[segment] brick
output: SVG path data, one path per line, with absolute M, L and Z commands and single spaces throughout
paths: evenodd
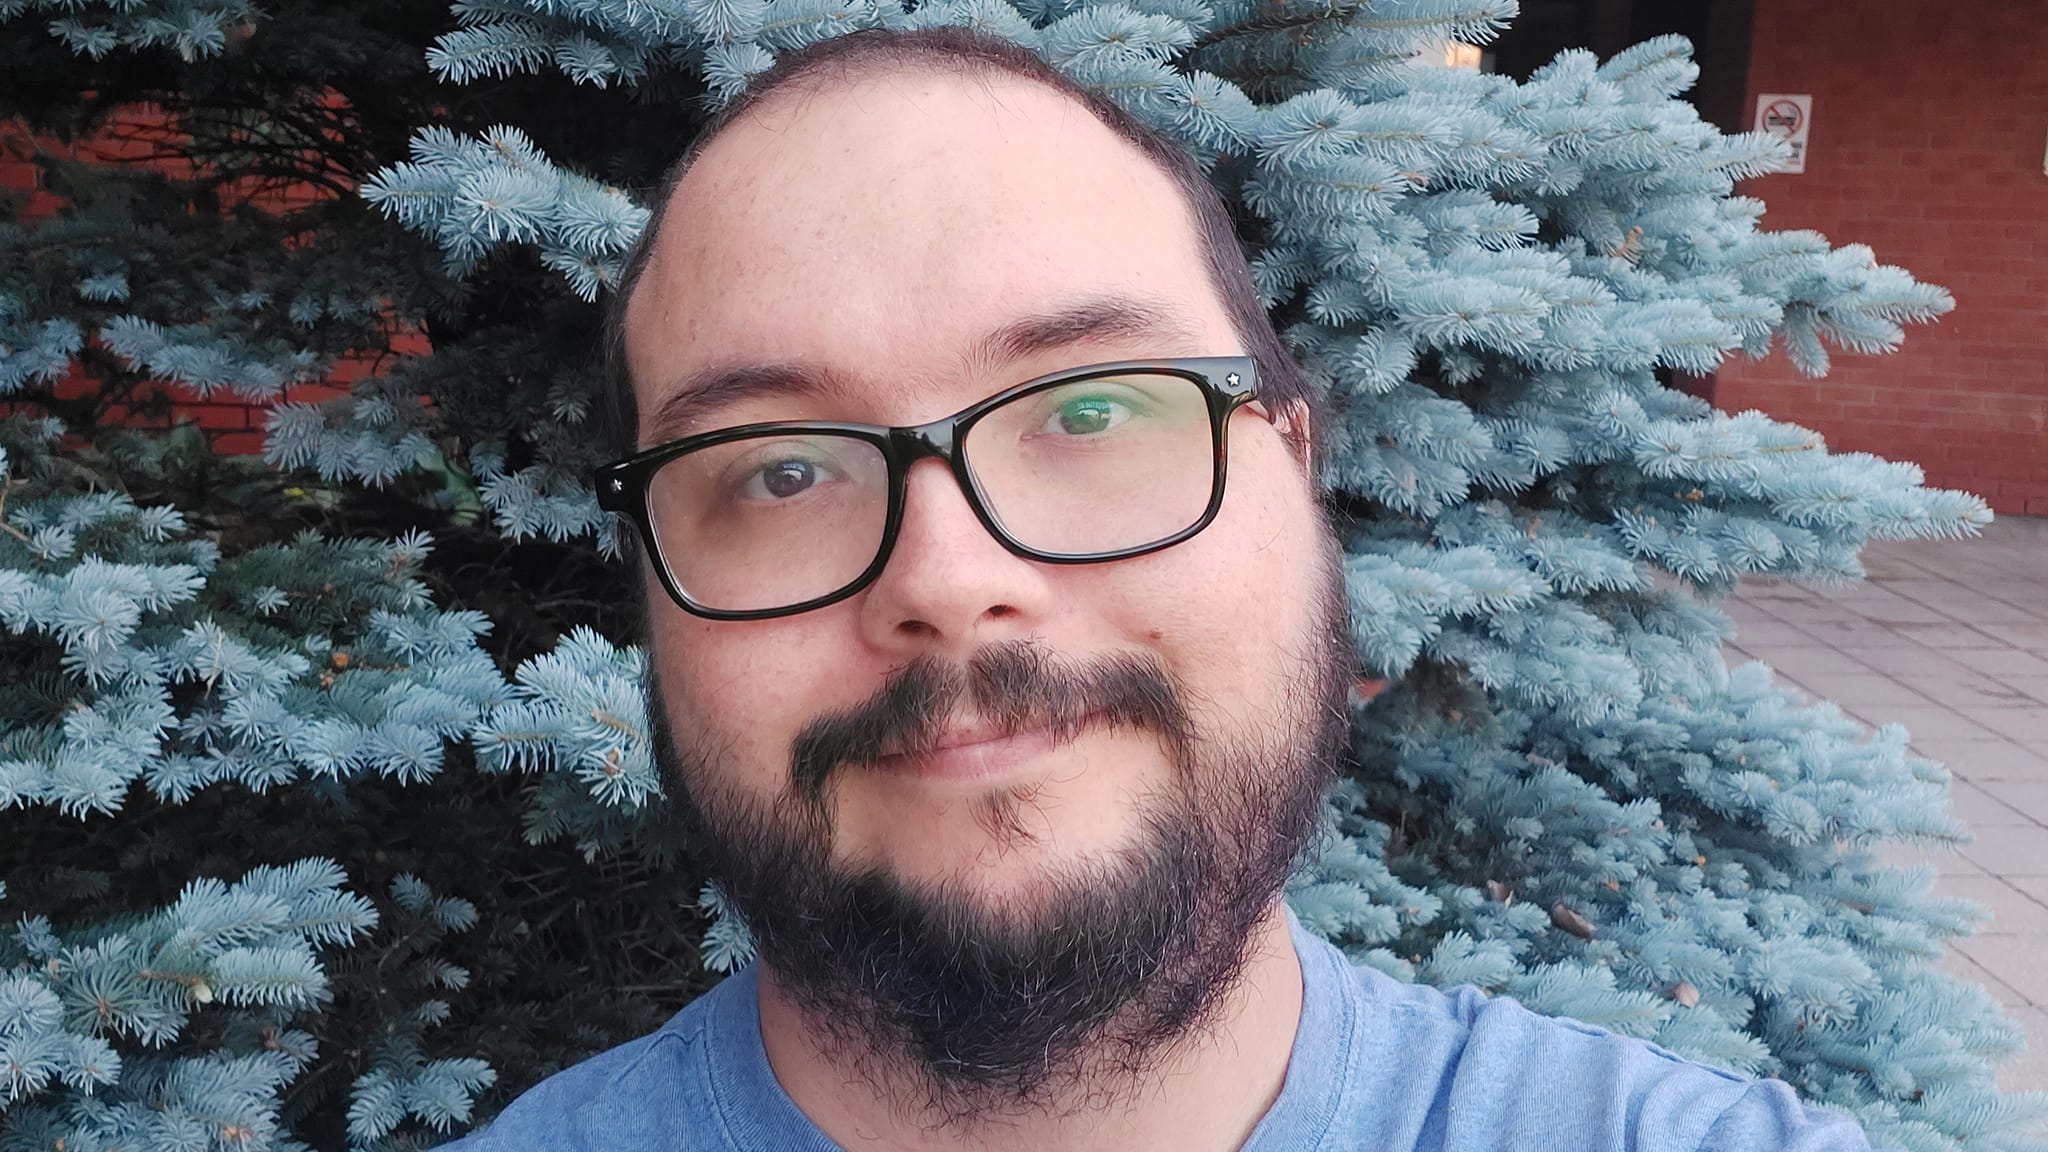
M 286 402 L 307 403 L 316 403 L 345 396 L 349 391 L 347 387 L 331 384 L 299 384 L 287 389 L 284 398 Z
M 116 405 L 109 408 L 101 417 L 106 424 L 142 429 L 168 429 L 172 423 L 170 418 L 160 413 L 154 414 L 136 412 L 125 406 Z
M 250 415 L 248 406 L 240 404 L 189 404 L 176 406 L 173 417 L 180 420 L 189 420 L 195 423 L 202 429 L 210 431 L 241 431 L 250 427 Z
M 407 355 L 424 356 L 432 354 L 432 344 L 426 333 L 416 330 L 396 334 L 391 341 L 391 347 L 394 352 Z
M 222 432 L 211 437 L 211 445 L 217 453 L 241 455 L 253 455 L 261 452 L 264 438 L 260 432 L 250 431 Z
M 0 187 L 8 190 L 24 192 L 36 190 L 40 187 L 41 172 L 34 164 L 21 160 L 7 159 L 0 161 Z

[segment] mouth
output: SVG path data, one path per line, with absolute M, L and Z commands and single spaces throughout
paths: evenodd
M 931 779 L 985 782 L 1017 773 L 1042 756 L 1072 741 L 1087 724 L 1063 731 L 1044 725 L 1014 729 L 981 720 L 945 726 L 930 742 L 920 741 L 909 744 L 896 739 L 885 742 L 873 766 L 893 774 Z

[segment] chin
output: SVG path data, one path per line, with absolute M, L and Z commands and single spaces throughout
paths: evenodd
M 905 885 L 946 888 L 957 893 L 986 893 L 991 901 L 1013 902 L 1026 892 L 1045 890 L 1048 880 L 1120 865 L 1120 857 L 1142 840 L 1144 798 L 1170 782 L 1172 773 L 1155 740 L 1144 736 L 1097 732 L 1008 768 L 1001 778 L 955 778 L 939 774 L 872 769 L 840 782 L 832 798 L 836 864 L 842 867 L 874 866 Z

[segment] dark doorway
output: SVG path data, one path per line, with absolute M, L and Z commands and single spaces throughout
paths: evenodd
M 1520 15 L 1483 57 L 1487 70 L 1524 79 L 1567 48 L 1589 49 L 1603 60 L 1642 40 L 1676 32 L 1692 42 L 1701 78 L 1686 95 L 1705 120 L 1730 133 L 1748 130 L 1749 120 L 1747 85 L 1755 0 L 1522 0 Z M 1715 378 L 1659 369 L 1662 382 L 1713 403 Z
M 1488 52 L 1491 70 L 1523 79 L 1567 48 L 1588 48 L 1604 59 L 1639 41 L 1674 32 L 1691 39 L 1701 70 L 1700 81 L 1688 96 L 1704 117 L 1729 133 L 1747 128 L 1746 90 L 1754 0 L 1522 0 L 1520 15 Z

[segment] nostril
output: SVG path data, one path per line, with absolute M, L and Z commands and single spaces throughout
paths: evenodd
M 1016 615 L 1018 610 L 1008 604 L 996 604 L 987 609 L 985 614 L 989 617 L 995 619 L 1003 619 Z

